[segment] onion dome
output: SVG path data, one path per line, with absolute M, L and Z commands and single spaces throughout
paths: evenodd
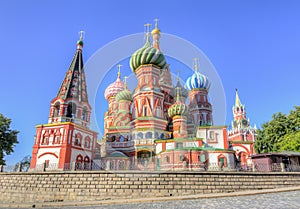
M 132 95 L 130 91 L 126 88 L 124 88 L 124 90 L 118 93 L 117 93 L 116 97 L 116 101 L 119 102 L 123 100 L 124 102 L 124 100 L 127 101 L 132 101 Z
M 209 77 L 207 77 L 199 72 L 198 69 L 198 60 L 196 59 L 194 68 L 195 70 L 194 74 L 187 79 L 185 86 L 188 90 L 197 89 L 204 89 L 209 90 L 211 84 L 208 78 Z
M 83 39 L 84 31 L 80 31 L 79 34 L 80 38 L 77 42 L 77 49 L 81 49 L 80 50 L 83 48 L 84 42 L 83 44 Z
M 176 102 L 168 109 L 168 113 L 169 117 L 172 117 L 182 115 L 187 115 L 188 109 L 187 105 L 184 103 L 180 101 L 180 99 L 181 93 L 179 88 L 177 88 L 176 95 L 177 93 Z
M 135 72 L 135 71 L 139 66 L 144 65 L 152 64 L 160 68 L 161 69 L 165 68 L 166 64 L 165 56 L 163 54 L 160 50 L 155 48 L 156 47 L 151 46 L 149 39 L 149 33 L 146 34 L 147 37 L 145 45 L 141 48 L 134 52 L 130 59 L 130 66 L 133 72 Z
M 132 101 L 132 95 L 128 88 L 127 87 L 126 81 L 126 77 L 125 75 L 124 90 L 118 93 L 117 93 L 116 97 L 116 101 L 118 102 L 123 101 Z
M 106 89 L 104 95 L 107 100 L 111 97 L 114 97 L 115 96 L 120 92 L 124 90 L 124 83 L 121 81 L 120 76 L 120 70 L 118 73 L 118 77 L 116 81 L 110 84 Z

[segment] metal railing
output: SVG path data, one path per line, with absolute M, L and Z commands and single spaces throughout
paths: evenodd
M 77 162 L 62 164 L 53 163 L 49 163 L 37 164 L 35 168 L 23 167 L 20 165 L 0 165 L 0 172 L 33 172 L 35 171 L 40 172 L 63 171 L 86 171 L 109 170 L 113 171 L 115 170 L 124 171 L 128 170 L 153 171 L 176 171 L 180 170 L 187 171 L 191 171 L 216 172 L 220 171 L 241 172 L 300 172 L 300 164 L 289 164 L 289 165 L 281 163 L 263 164 L 265 163 L 242 163 L 234 163 L 223 165 L 218 164 L 220 163 L 195 163 L 191 164 L 184 162 L 174 163 L 157 163 L 156 159 L 150 160 L 145 159 L 141 159 L 133 162 L 132 159 L 124 159 L 122 160 L 96 160 L 92 162 Z

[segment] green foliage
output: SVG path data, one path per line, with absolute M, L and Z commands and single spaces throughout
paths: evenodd
M 16 172 L 19 171 L 19 167 L 21 166 L 21 171 L 25 172 L 28 171 L 29 167 L 30 167 L 31 157 L 32 156 L 28 155 L 24 157 L 21 161 L 16 164 L 13 170 L 14 171 Z
M 297 132 L 285 135 L 284 138 L 284 140 L 279 143 L 280 147 L 280 151 L 287 151 L 285 150 L 291 151 L 295 151 L 300 152 L 300 131 Z
M 272 120 L 263 124 L 261 128 L 257 132 L 257 139 L 255 143 L 254 147 L 257 153 L 275 152 L 282 151 L 300 151 L 298 146 L 299 146 L 300 130 L 300 107 L 296 106 L 294 110 L 290 111 L 288 115 L 281 113 L 277 113 L 272 116 Z
M 18 131 L 10 129 L 11 119 L 7 118 L 0 113 L 0 165 L 5 165 L 5 161 L 4 159 L 5 155 L 8 155 L 13 152 L 14 146 L 17 142 L 18 143 L 17 137 Z

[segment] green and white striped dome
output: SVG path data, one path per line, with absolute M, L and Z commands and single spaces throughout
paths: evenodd
M 149 38 L 147 38 L 147 40 L 144 46 L 136 51 L 137 52 L 134 52 L 130 59 L 130 66 L 133 72 L 135 73 L 135 71 L 139 66 L 143 65 L 152 64 L 162 69 L 166 66 L 166 62 L 165 57 L 162 52 L 158 49 L 157 49 L 150 45 Z
M 116 95 L 116 101 L 119 102 L 123 100 L 128 101 L 132 101 L 132 95 L 130 91 L 126 88 L 124 88 L 124 90 L 120 92 Z

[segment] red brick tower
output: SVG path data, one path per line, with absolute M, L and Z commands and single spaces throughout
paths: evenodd
M 73 59 L 63 81 L 56 97 L 50 102 L 50 111 L 47 124 L 37 125 L 32 154 L 32 159 L 30 169 L 39 169 L 39 166 L 43 164 L 50 169 L 69 169 L 71 164 L 74 162 L 81 162 L 90 163 L 94 156 L 97 137 L 97 133 L 89 129 L 90 121 L 91 107 L 88 100 L 85 75 L 83 65 L 82 51 L 83 45 L 83 31 L 81 31 L 79 40 L 77 43 L 77 49 Z
M 231 145 L 236 152 L 237 159 L 242 163 L 246 163 L 250 161 L 249 156 L 256 153 L 255 152 L 253 146 L 254 143 L 256 139 L 256 127 L 252 128 L 250 125 L 250 120 L 246 118 L 246 112 L 245 107 L 241 102 L 238 93 L 236 89 L 235 104 L 232 109 L 234 118 L 231 129 L 228 133 L 228 138 Z

